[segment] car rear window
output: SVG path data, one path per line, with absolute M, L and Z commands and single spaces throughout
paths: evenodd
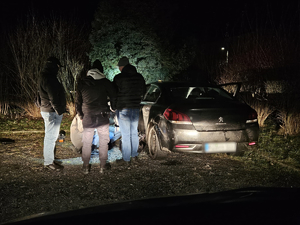
M 172 87 L 174 88 L 170 88 L 170 92 L 169 92 L 172 98 L 181 99 L 217 99 L 224 98 L 230 100 L 228 99 L 233 99 L 231 95 L 224 90 L 220 88 L 212 87 Z

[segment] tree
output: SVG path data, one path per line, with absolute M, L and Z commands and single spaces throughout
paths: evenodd
M 195 49 L 193 40 L 189 42 L 185 39 L 176 37 L 176 33 L 175 26 L 171 24 L 175 15 L 176 8 L 169 2 L 163 4 L 157 0 L 150 0 L 141 2 L 137 2 L 133 0 L 126 1 L 120 0 L 105 0 L 101 1 L 95 15 L 95 19 L 92 25 L 93 29 L 90 38 L 92 49 L 90 56 L 91 61 L 100 60 L 104 67 L 104 72 L 111 81 L 118 72 L 117 63 L 120 57 L 125 56 L 129 58 L 132 65 L 136 66 L 138 70 L 145 78 L 146 82 L 158 80 L 168 80 L 177 74 L 189 67 L 193 61 L 195 56 L 194 49 Z M 167 11 L 163 7 L 169 7 Z
M 14 65 L 11 69 L 11 74 L 15 81 L 17 87 L 14 94 L 12 102 L 17 106 L 25 110 L 29 116 L 40 116 L 40 112 L 34 104 L 33 100 L 37 90 L 37 84 L 38 78 L 44 66 L 46 59 L 51 56 L 58 57 L 64 66 L 60 71 L 59 77 L 65 89 L 68 102 L 73 113 L 72 100 L 72 95 L 69 91 L 74 91 L 77 77 L 87 62 L 87 53 L 89 50 L 89 42 L 85 31 L 70 21 L 55 18 L 44 20 L 38 20 L 33 16 L 29 16 L 24 24 L 20 24 L 18 28 L 9 37 L 11 51 Z

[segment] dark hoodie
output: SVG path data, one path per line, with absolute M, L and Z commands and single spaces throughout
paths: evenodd
M 112 109 L 115 110 L 116 95 L 116 91 L 112 83 L 97 69 L 93 69 L 88 71 L 87 77 L 84 78 L 78 85 L 76 96 L 76 107 L 77 113 L 82 120 L 83 118 L 83 128 L 95 128 L 101 125 L 109 123 L 108 117 L 110 110 L 108 103 L 108 97 L 109 97 Z
M 66 101 L 65 92 L 62 84 L 58 81 L 57 76 L 59 68 L 56 64 L 49 62 L 48 62 L 45 67 L 41 74 L 39 81 L 39 85 L 38 87 L 41 99 L 41 107 L 40 107 L 42 112 L 55 112 L 59 115 L 63 114 L 66 110 Z
M 117 88 L 118 92 L 117 101 L 117 110 L 121 110 L 125 108 L 139 108 L 141 100 L 146 91 L 146 88 L 145 81 L 142 75 L 138 73 L 135 67 L 129 64 L 122 69 L 121 73 L 115 76 L 114 79 L 114 83 Z

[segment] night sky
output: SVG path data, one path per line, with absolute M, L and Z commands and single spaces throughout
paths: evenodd
M 179 0 L 173 0 L 174 4 L 178 4 L 178 17 L 180 22 L 179 26 L 182 27 L 183 31 L 199 34 L 209 31 L 210 36 L 221 35 L 212 32 L 220 30 L 225 33 L 227 29 L 235 30 L 239 29 L 241 19 L 243 18 L 250 21 L 264 18 L 271 16 L 275 23 L 286 20 L 294 16 L 300 20 L 299 14 L 300 4 L 298 0 L 277 1 L 265 0 L 256 1 L 244 0 L 211 1 Z M 37 17 L 42 16 L 58 15 L 68 17 L 73 14 L 81 23 L 89 25 L 93 19 L 94 11 L 97 7 L 99 0 L 73 1 L 63 1 L 53 0 L 49 1 L 31 0 L 27 0 L 19 1 L 12 0 L 10 1 L 1 1 L 0 6 L 0 13 L 2 32 L 15 26 L 21 18 L 33 12 Z

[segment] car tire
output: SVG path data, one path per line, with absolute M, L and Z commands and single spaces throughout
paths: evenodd
M 151 126 L 149 133 L 147 142 L 148 146 L 149 157 L 152 159 L 161 159 L 166 158 L 167 153 L 163 151 L 162 151 L 158 136 L 154 126 L 152 128 Z

